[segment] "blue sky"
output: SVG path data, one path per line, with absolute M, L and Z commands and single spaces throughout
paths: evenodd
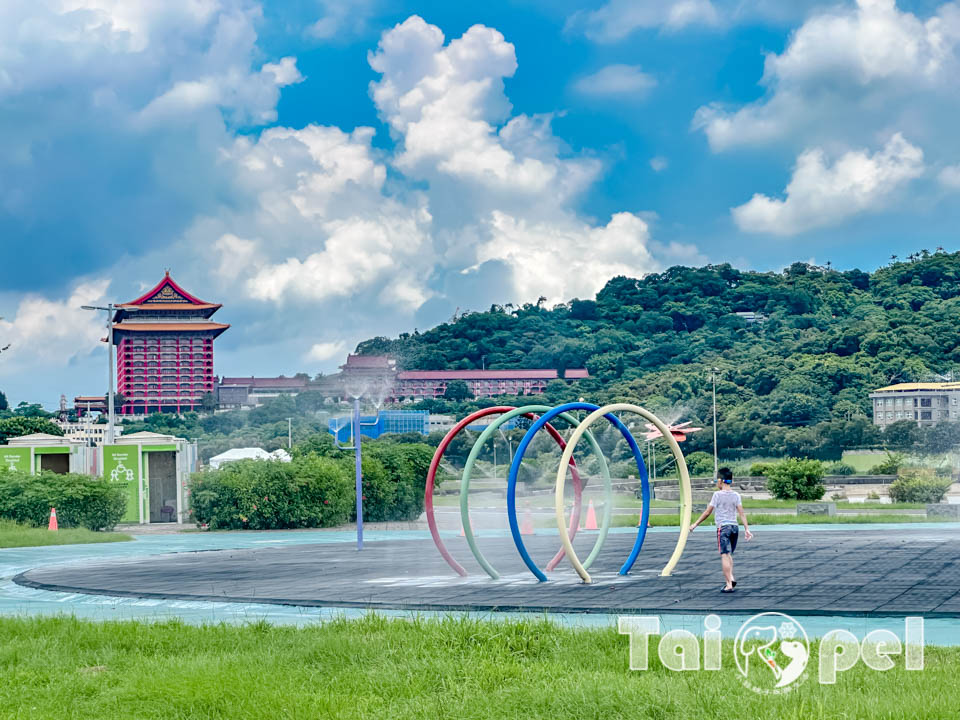
M 796 260 L 870 269 L 921 248 L 955 250 L 960 214 L 960 138 L 953 127 L 960 107 L 960 6 L 957 2 L 706 0 L 407 2 L 396 0 L 140 0 L 15 0 L 0 7 L 0 341 L 13 347 L 0 357 L 0 387 L 13 401 L 36 400 L 51 406 L 64 394 L 102 392 L 104 356 L 98 319 L 77 309 L 84 302 L 129 300 L 159 280 L 166 268 L 192 293 L 225 304 L 217 318 L 234 326 L 217 341 L 217 372 L 232 375 L 331 371 L 361 338 L 428 327 L 461 310 L 546 297 L 557 302 L 593 294 L 612 274 L 644 274 L 680 263 L 730 262 L 742 268 L 778 269 Z

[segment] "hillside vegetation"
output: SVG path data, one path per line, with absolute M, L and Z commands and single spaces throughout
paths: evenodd
M 960 441 L 956 430 L 948 424 L 921 434 L 911 422 L 898 423 L 882 436 L 871 424 L 870 390 L 897 382 L 928 380 L 960 365 L 957 319 L 960 315 L 960 253 L 931 253 L 924 251 L 871 273 L 858 270 L 840 271 L 797 262 L 781 273 L 741 271 L 726 264 L 699 268 L 677 267 L 641 278 L 614 277 L 593 299 L 578 299 L 549 308 L 539 304 L 493 306 L 488 311 L 468 313 L 428 331 L 366 341 L 357 346 L 360 354 L 393 354 L 404 369 L 531 368 L 588 368 L 592 378 L 569 385 L 560 381 L 551 384 L 545 399 L 555 402 L 585 397 L 595 402 L 634 400 L 663 414 L 666 420 L 691 419 L 710 428 L 711 368 L 716 367 L 720 446 L 725 449 L 762 449 L 771 453 L 837 458 L 844 447 L 888 447 L 943 452 Z M 412 407 L 460 412 L 487 402 L 429 401 Z M 708 431 L 692 437 L 686 451 L 708 446 Z M 753 313 L 755 321 L 736 313 Z

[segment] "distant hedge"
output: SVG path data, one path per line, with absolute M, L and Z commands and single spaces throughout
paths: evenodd
M 932 472 L 916 471 L 908 472 L 903 476 L 892 482 L 889 488 L 890 497 L 895 502 L 940 503 L 952 483 L 951 479 L 942 479 L 934 477 Z
M 355 520 L 355 468 L 353 454 L 340 451 L 324 442 L 314 442 L 294 453 L 293 462 L 253 460 L 228 463 L 215 470 L 206 470 L 194 474 L 191 481 L 191 506 L 194 522 L 215 529 L 266 529 L 332 527 Z M 362 464 L 364 505 L 364 519 L 370 521 L 415 520 L 423 510 L 423 494 L 426 474 L 432 457 L 433 449 L 421 444 L 364 443 Z
M 125 511 L 126 501 L 122 489 L 102 478 L 76 474 L 60 474 L 44 471 L 34 475 L 12 470 L 0 470 L 0 517 L 35 526 L 44 526 L 48 523 L 51 507 L 56 508 L 59 527 L 83 527 L 93 530 L 111 530 L 121 519 Z

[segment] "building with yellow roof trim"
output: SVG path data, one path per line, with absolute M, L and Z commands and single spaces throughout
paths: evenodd
M 922 382 L 895 384 L 876 389 L 869 396 L 873 403 L 873 416 L 875 425 L 883 427 L 895 422 L 905 420 L 915 421 L 920 425 L 931 425 L 943 421 L 953 421 L 960 420 L 960 382 Z

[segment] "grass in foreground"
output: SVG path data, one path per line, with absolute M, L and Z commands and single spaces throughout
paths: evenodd
M 44 528 L 38 528 L 16 523 L 8 520 L 0 520 L 0 548 L 7 548 L 54 545 L 115 542 L 132 540 L 131 536 L 121 533 L 95 532 L 84 528 L 62 529 L 54 533 Z
M 833 516 L 815 515 L 762 514 L 749 512 L 747 516 L 750 526 L 768 525 L 801 524 L 859 524 L 882 523 L 910 523 L 943 522 L 945 518 L 928 518 L 923 515 L 883 514 L 861 515 L 839 515 Z M 650 515 L 651 525 L 655 527 L 679 526 L 679 514 L 675 515 Z M 637 515 L 614 515 L 612 522 L 613 527 L 628 527 L 637 525 Z M 707 524 L 712 524 L 713 520 L 712 516 L 707 520 Z M 699 513 L 693 513 L 692 516 L 695 520 Z
M 268 625 L 192 627 L 177 623 L 96 623 L 69 619 L 0 619 L 0 705 L 6 718 L 225 718 L 353 718 L 521 719 L 592 718 L 837 720 L 855 718 L 941 718 L 953 716 L 960 700 L 956 679 L 960 648 L 925 648 L 925 671 L 907 673 L 899 656 L 893 670 L 878 673 L 860 664 L 839 676 L 835 685 L 820 685 L 816 680 L 818 642 L 811 642 L 810 678 L 786 695 L 759 695 L 743 687 L 736 677 L 731 641 L 723 643 L 723 671 L 672 672 L 659 664 L 654 637 L 649 644 L 650 667 L 645 671 L 629 671 L 629 640 L 612 629 L 562 629 L 542 620 L 515 622 L 396 620 L 374 617 L 299 628 Z

